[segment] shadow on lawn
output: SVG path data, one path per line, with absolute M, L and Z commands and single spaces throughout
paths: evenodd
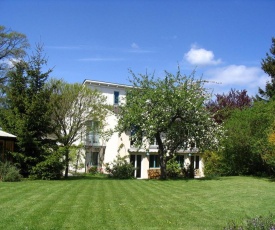
M 94 175 L 88 174 L 84 174 L 82 175 L 76 175 L 70 176 L 67 178 L 62 179 L 64 180 L 114 180 L 106 175 Z

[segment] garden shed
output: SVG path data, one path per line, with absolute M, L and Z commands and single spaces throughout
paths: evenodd
M 16 136 L 9 133 L 5 132 L 1 130 L 0 131 L 0 160 L 2 161 L 9 160 L 8 154 L 6 153 L 11 152 L 15 151 L 14 150 L 14 147 L 16 139 Z

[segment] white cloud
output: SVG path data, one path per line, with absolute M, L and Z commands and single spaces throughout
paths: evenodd
M 6 67 L 7 68 L 13 68 L 16 63 L 21 61 L 19 60 L 21 59 L 10 58 L 12 59 L 4 59 L 0 60 L 0 64 Z
M 225 93 L 229 91 L 231 88 L 236 89 L 246 89 L 251 94 L 256 94 L 258 91 L 258 87 L 264 88 L 266 83 L 269 79 L 267 75 L 258 67 L 249 67 L 242 65 L 230 65 L 221 68 L 217 68 L 211 69 L 205 72 L 206 79 L 213 83 L 212 86 L 219 91 L 226 89 Z M 216 82 L 221 84 L 213 84 Z
M 214 53 L 205 49 L 201 48 L 192 47 L 187 53 L 185 53 L 184 57 L 190 64 L 195 65 L 216 65 L 221 63 L 221 59 L 214 60 Z
M 133 49 L 139 49 L 139 47 L 136 43 L 132 43 L 131 46 Z

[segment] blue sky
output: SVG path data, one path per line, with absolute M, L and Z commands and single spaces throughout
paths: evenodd
M 0 0 L 0 24 L 17 31 L 26 34 L 32 47 L 37 43 L 43 43 L 45 52 L 48 58 L 48 68 L 55 67 L 51 77 L 62 78 L 70 83 L 77 82 L 81 83 L 86 79 L 128 84 L 129 69 L 138 74 L 153 73 L 157 76 L 164 77 L 164 70 L 175 74 L 179 64 L 183 74 L 189 75 L 196 67 L 196 76 L 208 80 L 221 83 L 206 85 L 216 93 L 228 92 L 231 88 L 248 90 L 250 95 L 257 93 L 259 86 L 264 87 L 268 77 L 261 69 L 261 60 L 269 50 L 272 36 L 275 36 L 275 0 L 254 0 L 233 1 L 211 0 L 207 1 L 179 0 L 119 0 L 101 0 L 95 1 L 77 0 Z

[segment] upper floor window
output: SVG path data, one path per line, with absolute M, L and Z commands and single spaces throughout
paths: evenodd
M 134 125 L 133 125 L 130 131 L 130 146 L 135 146 L 136 142 L 139 143 L 142 141 L 142 133 L 140 131 L 139 127 Z
M 117 105 L 119 104 L 119 92 L 118 91 L 114 91 L 114 104 Z
M 97 121 L 88 121 L 87 124 L 86 139 L 89 144 L 99 144 L 99 122 Z

